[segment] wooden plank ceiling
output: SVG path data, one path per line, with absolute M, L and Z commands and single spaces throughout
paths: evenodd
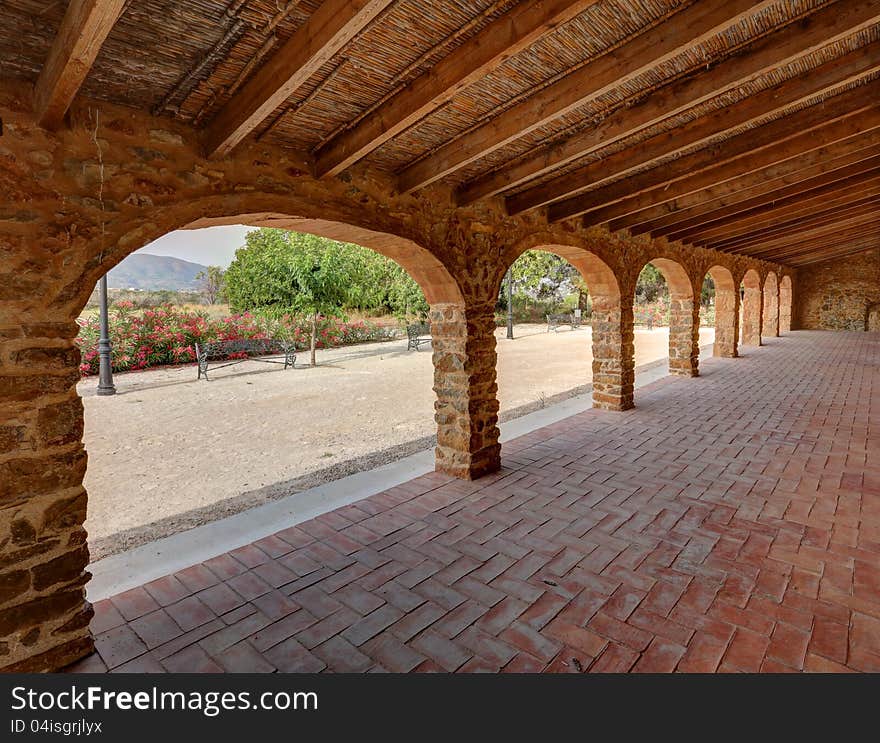
M 511 215 L 540 209 L 551 222 L 570 219 L 799 266 L 880 246 L 880 0 L 544 0 L 537 2 L 506 0 L 122 0 L 7 0 L 0 7 L 0 74 L 33 81 L 37 114 L 44 127 L 63 126 L 65 112 L 77 94 L 142 108 L 196 126 L 209 156 L 223 157 L 249 137 L 305 152 L 319 177 L 332 178 L 351 168 L 374 168 L 395 177 L 401 192 L 417 192 L 437 182 L 451 188 L 462 206 L 486 199 L 502 200 Z

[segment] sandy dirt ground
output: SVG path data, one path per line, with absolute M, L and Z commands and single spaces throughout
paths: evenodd
M 195 366 L 116 375 L 117 396 L 97 398 L 95 377 L 79 384 L 85 407 L 85 444 L 90 457 L 85 482 L 89 495 L 88 529 L 94 558 L 111 553 L 379 464 L 428 447 L 434 433 L 431 346 L 407 353 L 405 340 L 318 352 L 318 368 L 307 368 L 307 353 L 299 356 L 296 370 L 250 361 L 213 372 L 211 382 L 197 381 Z M 499 392 L 503 418 L 527 412 L 589 385 L 591 374 L 590 329 L 545 331 L 545 326 L 517 326 L 515 341 L 506 340 L 504 328 L 498 330 Z M 667 356 L 667 330 L 636 331 L 636 365 L 641 365 Z M 713 342 L 714 330 L 701 329 L 701 345 Z

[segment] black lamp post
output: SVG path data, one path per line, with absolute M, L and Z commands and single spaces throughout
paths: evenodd
M 111 345 L 109 333 L 107 277 L 105 273 L 99 282 L 100 328 L 100 335 L 98 344 L 99 358 L 99 381 L 97 392 L 99 396 L 114 395 L 116 391 L 112 374 Z
M 507 275 L 507 339 L 514 339 L 513 330 L 513 310 L 512 303 L 513 299 L 512 284 L 512 272 L 509 268 Z

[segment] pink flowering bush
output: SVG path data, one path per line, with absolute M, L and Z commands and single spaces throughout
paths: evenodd
M 195 344 L 217 341 L 274 338 L 292 342 L 299 350 L 309 346 L 310 319 L 289 315 L 276 319 L 265 318 L 246 312 L 215 320 L 202 313 L 187 311 L 168 305 L 138 311 L 130 301 L 115 303 L 110 312 L 110 331 L 114 371 L 140 370 L 151 367 L 191 363 L 195 361 Z M 388 330 L 362 321 L 349 323 L 332 318 L 320 318 L 317 348 L 325 348 L 392 338 Z M 99 320 L 96 316 L 82 322 L 77 340 L 82 356 L 80 370 L 83 376 L 97 374 L 99 363 L 98 352 Z M 245 354 L 231 354 L 229 358 L 242 358 Z

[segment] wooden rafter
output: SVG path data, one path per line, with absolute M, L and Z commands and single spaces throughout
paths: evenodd
M 700 242 L 703 247 L 719 250 L 726 250 L 740 248 L 763 241 L 798 233 L 807 229 L 834 224 L 866 214 L 877 212 L 880 207 L 880 188 L 876 185 L 872 188 L 866 189 L 860 198 L 828 209 L 815 211 L 810 215 L 804 215 L 758 229 L 739 233 L 735 236 L 720 240 Z
M 863 171 L 860 162 L 880 152 L 880 133 L 875 128 L 864 135 L 856 135 L 839 143 L 801 157 L 791 163 L 791 173 L 780 175 L 777 167 L 767 171 L 766 175 L 775 174 L 773 178 L 763 178 L 758 174 L 734 178 L 689 194 L 684 197 L 610 221 L 608 225 L 611 232 L 626 228 L 634 235 L 649 233 L 659 237 L 713 222 L 763 204 L 770 198 L 778 198 L 800 192 L 818 185 L 823 185 Z M 815 164 L 810 165 L 810 160 L 818 160 Z
M 845 0 L 823 10 L 799 23 L 780 29 L 704 72 L 698 70 L 696 74 L 658 89 L 637 105 L 617 111 L 592 128 L 498 170 L 459 189 L 458 203 L 466 204 L 504 191 L 546 174 L 587 154 L 703 102 L 727 90 L 741 85 L 757 76 L 781 67 L 824 46 L 857 32 L 877 21 L 880 16 L 880 0 L 861 2 Z
M 880 246 L 880 234 L 875 233 L 860 241 L 850 243 L 841 247 L 834 248 L 824 247 L 814 251 L 790 258 L 785 262 L 789 265 L 797 267 L 839 258 L 847 257 Z
M 740 250 L 726 251 L 733 253 L 769 260 L 782 261 L 822 248 L 834 247 L 847 241 L 855 241 L 875 236 L 879 220 L 877 215 L 869 215 L 851 225 L 843 227 L 836 225 L 812 232 L 795 236 L 785 241 L 779 241 L 772 243 L 764 243 L 758 248 L 751 248 Z
M 69 107 L 93 65 L 104 42 L 120 16 L 127 0 L 71 0 L 45 63 L 35 86 L 34 105 L 38 122 L 46 128 L 53 129 L 60 126 Z
M 607 203 L 591 192 L 579 193 L 594 184 L 651 164 L 691 148 L 703 145 L 740 127 L 750 125 L 858 79 L 880 68 L 880 41 L 823 64 L 806 75 L 792 78 L 772 88 L 766 89 L 735 104 L 723 107 L 704 116 L 572 171 L 507 199 L 508 208 L 513 214 L 564 199 L 550 208 L 550 219 L 556 221 L 569 218 L 600 207 Z
M 734 193 L 748 187 L 791 176 L 790 183 L 798 179 L 797 172 L 812 166 L 820 167 L 831 158 L 839 157 L 880 142 L 880 106 L 860 110 L 837 121 L 784 137 L 781 141 L 740 154 L 750 137 L 757 143 L 765 141 L 764 126 L 730 139 L 729 149 L 724 142 L 708 151 L 718 158 L 714 168 L 701 158 L 703 166 L 690 175 L 687 168 L 693 164 L 693 158 L 686 156 L 663 167 L 641 173 L 603 190 L 610 203 L 586 214 L 583 222 L 588 225 L 610 222 L 615 230 L 668 216 L 670 221 L 676 221 L 673 215 L 681 210 Z M 775 128 L 794 126 L 801 118 L 796 114 L 790 123 L 783 119 L 766 126 Z M 814 106 L 814 113 L 820 117 L 828 109 Z M 635 194 L 631 195 L 626 181 L 631 181 Z
M 672 239 L 689 240 L 710 231 L 722 231 L 739 222 L 762 215 L 767 211 L 801 203 L 806 199 L 835 196 L 841 189 L 847 189 L 853 184 L 860 183 L 878 167 L 877 156 L 878 146 L 858 151 L 859 161 L 839 167 L 832 167 L 839 162 L 833 160 L 827 164 L 827 171 L 816 177 L 800 177 L 805 171 L 794 175 L 800 179 L 782 187 L 777 183 L 770 182 L 759 194 L 737 201 L 736 205 L 720 213 L 711 213 L 695 224 L 687 227 L 674 226 L 651 234 L 657 237 L 666 236 Z
M 320 149 L 315 158 L 316 174 L 320 177 L 337 174 L 446 103 L 462 90 L 493 71 L 508 59 L 526 48 L 550 31 L 565 23 L 595 4 L 598 0 L 547 0 L 542 3 L 520 3 L 491 23 L 375 110 L 355 127 L 339 135 Z
M 381 13 L 394 0 L 324 0 L 310 18 L 288 40 L 239 90 L 222 108 L 206 132 L 205 145 L 209 156 L 222 156 L 227 154 L 303 85 L 326 63 Z
M 657 213 L 679 208 L 687 195 L 803 155 L 871 130 L 880 123 L 880 107 L 871 106 L 871 95 L 855 89 L 836 97 L 834 111 L 829 113 L 827 106 L 817 105 L 773 121 L 671 161 L 594 190 L 589 194 L 602 206 L 586 214 L 585 221 L 593 224 L 618 218 L 652 207 Z M 880 83 L 864 87 L 880 92 Z
M 449 174 L 509 143 L 586 104 L 612 89 L 673 58 L 687 49 L 715 35 L 726 28 L 772 4 L 747 0 L 701 0 L 676 14 L 669 20 L 635 37 L 613 51 L 598 58 L 527 98 L 463 136 L 448 142 L 431 155 L 402 171 L 399 178 L 399 189 L 404 192 L 413 191 Z
M 769 239 L 757 239 L 725 250 L 725 252 L 742 253 L 759 256 L 776 251 L 790 248 L 799 248 L 813 240 L 820 241 L 824 238 L 835 240 L 843 239 L 854 234 L 860 234 L 877 222 L 877 210 L 875 209 L 860 215 L 843 219 L 827 224 L 817 226 L 807 229 L 793 231 L 783 236 Z
M 736 217 L 736 221 L 721 225 L 710 225 L 706 228 L 696 228 L 680 238 L 676 232 L 668 237 L 702 245 L 722 241 L 734 240 L 755 230 L 780 228 L 784 225 L 797 224 L 804 220 L 808 220 L 828 208 L 845 207 L 873 193 L 880 170 L 880 164 L 875 162 L 873 168 L 854 178 L 846 179 L 827 187 L 809 190 L 792 198 L 766 202 L 762 207 L 744 212 Z

